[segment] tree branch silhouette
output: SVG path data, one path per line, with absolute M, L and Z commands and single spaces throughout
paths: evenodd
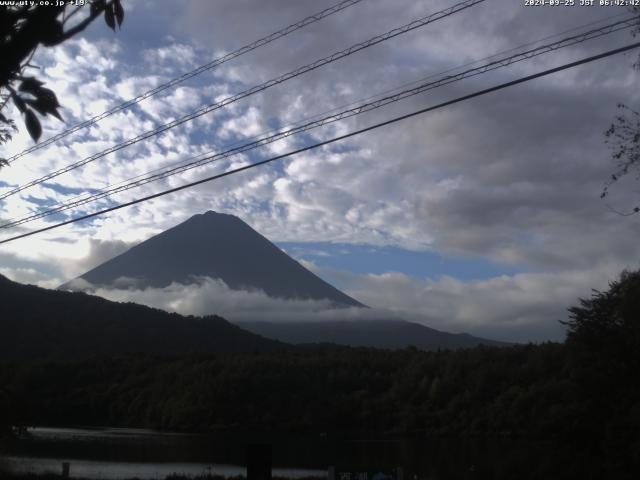
M 611 125 L 605 132 L 605 141 L 612 149 L 612 158 L 616 164 L 616 168 L 604 185 L 600 198 L 604 199 L 609 195 L 611 187 L 622 178 L 632 172 L 636 172 L 636 180 L 640 180 L 640 113 L 621 102 L 618 106 L 619 111 Z M 607 208 L 621 216 L 629 216 L 640 213 L 640 205 L 636 205 L 626 212 L 620 211 L 607 204 Z M 634 6 L 629 9 L 640 19 L 640 6 Z M 640 72 L 640 55 L 632 67 Z M 634 38 L 640 34 L 640 27 L 636 27 L 631 33 Z
M 84 7 L 77 7 L 67 16 L 68 5 L 5 6 L 0 9 L 0 46 L 3 52 L 0 62 L 0 89 L 4 91 L 0 96 L 0 144 L 8 142 L 17 130 L 14 120 L 2 113 L 10 98 L 22 115 L 27 129 L 33 140 L 37 142 L 42 132 L 39 116 L 51 115 L 62 121 L 59 111 L 60 105 L 54 91 L 44 87 L 44 83 L 33 76 L 27 76 L 23 74 L 27 67 L 36 68 L 30 62 L 38 46 L 53 47 L 59 45 L 85 30 L 96 18 L 103 15 L 107 25 L 113 30 L 121 26 L 124 18 L 124 11 L 120 0 L 87 0 L 88 9 Z M 81 11 L 88 11 L 88 15 L 70 28 L 65 28 L 71 18 Z M 0 158 L 0 167 L 7 164 L 6 160 Z

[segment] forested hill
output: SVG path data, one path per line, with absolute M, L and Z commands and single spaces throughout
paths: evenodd
M 57 291 L 13 282 L 0 275 L 0 359 L 67 358 L 78 358 L 96 355 L 116 355 L 126 353 L 140 353 L 170 355 L 192 352 L 238 352 L 271 351 L 291 348 L 285 344 L 245 331 L 217 316 L 197 317 L 185 316 L 131 303 L 118 303 L 82 293 Z

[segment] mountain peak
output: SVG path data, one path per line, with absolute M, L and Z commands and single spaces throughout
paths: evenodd
M 243 221 L 234 215 L 220 212 L 212 211 L 214 210 L 209 210 L 204 213 L 195 215 L 190 218 L 192 219 L 199 218 L 203 218 L 209 220 L 234 220 Z
M 233 215 L 212 211 L 193 216 L 184 222 L 151 238 L 84 274 L 78 278 L 95 285 L 110 287 L 116 286 L 123 279 L 130 285 L 141 287 L 164 287 L 174 282 L 185 284 L 193 283 L 197 277 L 208 277 L 222 280 L 229 288 L 237 290 L 262 290 L 269 296 L 286 299 L 327 300 L 336 306 L 364 306 L 318 277 L 294 260 L 239 218 Z
M 220 228 L 243 224 L 246 225 L 240 218 L 234 215 L 210 210 L 203 213 L 193 215 L 188 219 L 174 228 L 183 227 L 183 228 L 194 224 L 200 224 L 205 225 L 211 228 Z M 167 231 L 173 230 L 172 228 Z

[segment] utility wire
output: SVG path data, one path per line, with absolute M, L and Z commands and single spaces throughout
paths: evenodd
M 429 107 L 424 108 L 383 122 L 317 143 L 251 164 L 198 180 L 181 186 L 166 190 L 115 206 L 52 225 L 6 239 L 0 240 L 0 244 L 6 243 L 91 218 L 166 195 L 183 190 L 221 178 L 260 166 L 307 151 L 330 144 L 419 115 L 448 106 L 504 89 L 571 68 L 634 49 L 640 47 L 640 41 L 632 44 L 589 57 L 517 79 L 469 94 Z
M 429 79 L 438 77 L 500 56 L 542 43 L 549 40 L 558 38 L 566 34 L 628 15 L 628 13 L 620 13 L 613 15 L 607 16 L 591 22 L 570 28 L 531 42 L 507 49 L 501 51 L 489 56 L 447 69 L 443 71 L 425 76 L 420 78 L 357 100 L 346 103 L 290 123 L 278 129 L 274 129 L 236 141 L 224 147 L 231 148 L 253 139 L 278 131 L 282 128 L 293 127 L 351 106 L 402 90 L 412 86 L 420 84 Z M 133 181 L 139 178 L 159 172 L 168 167 L 162 166 L 129 178 L 105 186 L 102 190 L 113 188 Z M 203 156 L 215 153 L 214 149 L 178 162 L 181 165 L 191 162 Z M 70 203 L 80 199 L 85 194 L 79 194 L 69 199 Z M 31 214 L 37 214 L 42 213 L 32 209 Z M 54 209 L 50 214 L 47 210 L 47 215 L 61 211 Z
M 7 162 L 12 163 L 19 158 L 51 144 L 75 132 L 88 127 L 111 115 L 126 109 L 156 94 L 173 87 L 204 72 L 212 69 L 228 61 L 257 49 L 309 25 L 358 3 L 364 0 L 345 0 L 315 14 L 309 16 L 289 26 L 215 59 L 212 61 L 143 93 L 138 96 L 110 109 L 83 122 L 77 124 L 9 158 Z
M 552 39 L 556 39 L 564 35 L 595 25 L 600 24 L 628 15 L 628 13 L 619 13 L 614 15 L 610 15 L 588 23 L 573 27 L 519 46 L 506 49 L 486 57 L 462 64 L 437 73 L 430 74 L 420 78 L 357 100 L 346 103 L 287 124 L 277 129 L 271 129 L 228 144 L 223 148 L 232 148 L 250 140 L 257 139 L 285 128 L 296 126 L 357 104 L 377 98 L 381 96 L 397 92 L 422 83 L 426 80 L 447 74 L 512 52 L 516 52 Z M 67 203 L 62 204 L 58 203 L 55 208 L 43 211 L 42 209 L 32 209 L 28 215 L 21 217 L 17 223 L 17 218 L 10 219 L 8 224 L 0 225 L 1 228 L 20 224 L 69 209 L 99 199 L 87 198 L 85 192 L 71 197 Z M 165 165 L 123 180 L 109 184 L 102 188 L 103 191 L 127 184 L 145 176 L 152 175 L 165 169 L 168 165 Z M 210 150 L 175 163 L 179 166 L 192 163 L 201 157 L 215 153 L 217 149 Z M 84 197 L 80 205 L 74 203 Z M 110 189 L 111 194 L 116 193 Z
M 39 184 L 92 162 L 109 154 L 125 148 L 206 114 L 226 106 L 239 100 L 257 93 L 318 68 L 395 37 L 442 19 L 480 3 L 486 0 L 465 0 L 451 7 L 421 18 L 360 43 L 351 46 L 345 49 L 306 65 L 232 96 L 226 98 L 221 101 L 202 108 L 173 121 L 151 130 L 101 152 L 57 170 L 0 195 L 0 201 L 28 188 Z
M 156 181 L 244 152 L 258 148 L 290 136 L 371 111 L 432 89 L 514 64 L 531 58 L 613 33 L 623 29 L 636 26 L 640 23 L 635 17 L 631 17 L 566 38 L 525 51 L 505 58 L 501 58 L 477 67 L 441 78 L 435 81 L 424 83 L 417 86 L 364 104 L 313 120 L 303 124 L 265 136 L 259 137 L 255 140 L 212 155 L 208 154 L 203 158 L 196 157 L 187 162 L 159 173 L 150 172 L 146 178 L 135 177 L 129 183 L 105 189 L 101 192 L 69 201 L 52 208 L 9 221 L 1 225 L 0 228 L 8 228 L 26 223 L 80 206 Z

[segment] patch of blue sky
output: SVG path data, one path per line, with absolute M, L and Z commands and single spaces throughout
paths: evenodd
M 34 213 L 47 211 L 47 210 L 58 206 L 59 204 L 57 200 L 53 198 L 45 198 L 37 197 L 33 195 L 29 195 L 24 199 L 33 206 L 32 211 Z M 68 195 L 80 195 L 85 194 L 89 195 L 99 193 L 100 189 L 86 188 L 78 188 L 66 187 L 59 184 L 45 183 L 43 186 L 61 194 Z M 68 219 L 88 212 L 76 212 L 72 214 L 67 211 L 63 211 L 64 212 L 50 213 L 45 218 L 48 223 L 55 223 L 68 220 Z
M 50 207 L 56 204 L 55 200 L 51 198 L 45 198 L 37 197 L 32 195 L 28 195 L 25 199 L 27 203 L 33 204 L 38 207 Z M 40 211 L 40 208 L 36 209 Z
M 71 214 L 67 212 L 57 212 L 49 215 L 45 217 L 45 221 L 50 224 L 55 224 L 66 221 L 70 219 L 80 215 L 81 214 Z
M 436 280 L 443 276 L 449 276 L 462 281 L 471 281 L 487 279 L 502 275 L 512 275 L 518 273 L 535 271 L 528 266 L 500 264 L 480 257 L 458 257 L 446 256 L 434 251 L 413 251 L 391 246 L 378 247 L 374 246 L 323 242 L 282 242 L 277 245 L 294 258 L 311 261 L 319 267 L 350 272 L 356 274 L 380 274 L 388 272 L 400 272 L 415 278 Z
M 361 148 L 361 147 L 350 144 L 346 142 L 343 143 L 339 142 L 331 145 L 331 149 L 333 154 L 338 154 L 357 153 Z
M 58 193 L 65 195 L 95 194 L 100 192 L 100 189 L 83 187 L 81 188 L 68 187 L 57 183 L 43 183 L 42 187 L 51 189 Z
M 104 209 L 114 207 L 120 203 L 106 196 L 97 203 L 91 203 L 83 207 L 77 207 L 73 209 L 49 214 L 45 218 L 46 223 L 57 223 L 66 221 L 99 211 Z M 79 223 L 85 225 L 91 225 L 91 220 L 86 220 Z M 38 210 L 46 210 L 42 208 Z

